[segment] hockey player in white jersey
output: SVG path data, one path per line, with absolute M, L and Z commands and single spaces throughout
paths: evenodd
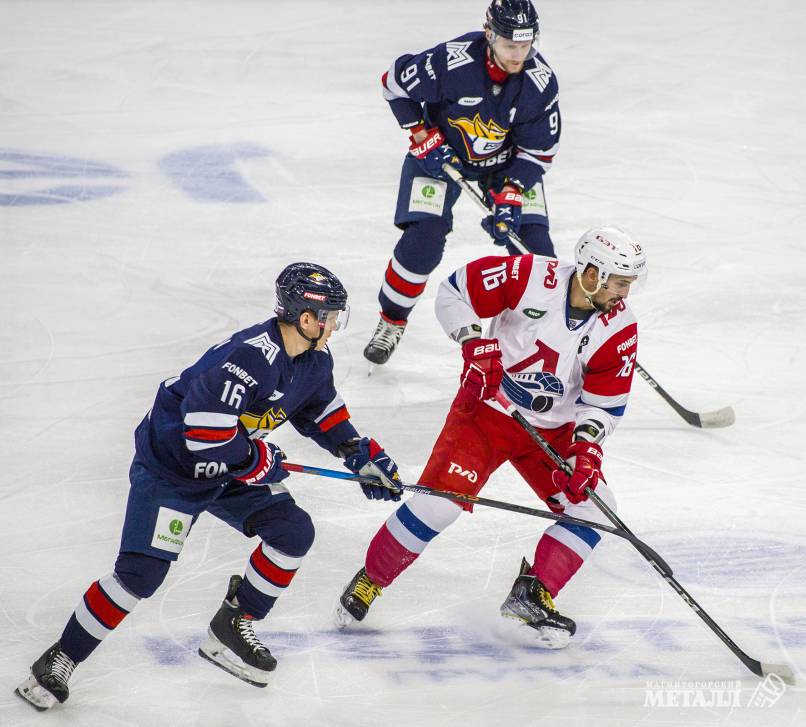
M 575 265 L 540 256 L 484 257 L 459 269 L 440 285 L 436 306 L 437 316 L 446 333 L 461 345 L 464 363 L 459 390 L 419 482 L 440 489 L 476 496 L 497 468 L 508 460 L 552 511 L 606 524 L 607 520 L 587 498 L 585 487 L 591 487 L 614 510 L 615 498 L 601 475 L 602 443 L 622 418 L 629 397 L 637 349 L 637 322 L 624 299 L 646 271 L 645 255 L 640 245 L 621 229 L 609 226 L 586 231 L 575 248 Z M 501 606 L 501 614 L 526 625 L 539 645 L 559 649 L 568 643 L 576 628 L 574 622 L 558 612 L 552 600 L 583 564 L 601 537 L 591 528 L 561 522 L 551 525 L 538 540 L 532 566 L 524 559 L 512 589 Z M 337 624 L 343 627 L 365 617 L 373 600 L 426 549 L 427 544 L 470 507 L 426 495 L 415 495 L 396 510 L 371 540 L 363 566 L 343 591 L 337 610 Z M 569 462 L 574 472 L 570 477 L 559 470 L 495 399 L 498 388 Z M 481 319 L 492 319 L 482 338 Z

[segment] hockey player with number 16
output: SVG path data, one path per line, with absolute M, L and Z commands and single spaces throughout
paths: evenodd
M 624 299 L 647 269 L 643 250 L 630 236 L 614 226 L 587 231 L 577 244 L 575 265 L 533 255 L 481 258 L 459 269 L 441 284 L 436 300 L 437 317 L 446 332 L 461 345 L 464 362 L 461 385 L 419 482 L 442 490 L 476 495 L 502 463 L 509 462 L 553 512 L 601 523 L 609 522 L 584 494 L 587 487 L 596 488 L 597 495 L 615 510 L 613 494 L 601 475 L 602 441 L 613 431 L 626 409 L 637 351 L 637 322 Z M 551 649 L 565 646 L 576 629 L 573 621 L 558 612 L 552 600 L 581 566 L 601 537 L 591 528 L 563 522 L 549 526 L 537 543 L 532 566 L 524 560 L 513 588 L 501 607 L 501 614 L 524 624 L 532 642 Z M 470 507 L 419 493 L 398 508 L 371 540 L 363 566 L 343 592 L 335 614 L 341 628 L 365 617 L 373 600 L 425 550 L 427 544 Z M 572 465 L 571 477 L 560 471 L 494 397 L 500 388 L 510 402 Z M 483 338 L 481 319 L 492 319 Z
M 68 682 L 76 666 L 88 658 L 142 600 L 151 597 L 166 578 L 171 563 L 178 558 L 199 515 L 206 511 L 248 537 L 260 538 L 245 566 L 244 576 L 232 575 L 225 599 L 209 624 L 207 641 L 199 648 L 199 655 L 252 685 L 265 687 L 277 661 L 254 632 L 254 624 L 265 617 L 290 584 L 315 538 L 311 517 L 296 504 L 285 484 L 284 454 L 270 439 L 272 430 L 289 420 L 296 430 L 336 456 L 353 472 L 375 476 L 378 484 L 362 486 L 368 499 L 399 500 L 397 466 L 374 439 L 359 436 L 333 383 L 333 360 L 326 344 L 332 332 L 346 326 L 349 315 L 346 291 L 338 278 L 322 266 L 296 262 L 283 269 L 277 280 L 276 316 L 240 331 L 209 349 L 198 361 L 160 385 L 153 406 L 135 432 L 135 456 L 129 472 L 130 488 L 119 553 L 112 572 L 93 582 L 79 600 L 59 639 L 32 664 L 30 676 L 19 685 L 16 693 L 41 711 L 69 698 Z

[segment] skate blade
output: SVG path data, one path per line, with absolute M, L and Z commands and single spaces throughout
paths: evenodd
M 368 362 L 368 368 L 367 377 L 371 377 L 377 365 L 371 362 Z
M 548 626 L 542 626 L 533 624 L 512 612 L 506 612 L 502 610 L 501 615 L 505 617 L 505 621 L 512 627 L 520 643 L 525 646 L 533 646 L 553 650 L 558 650 L 567 647 L 570 642 L 571 634 L 566 630 Z
M 270 672 L 257 669 L 246 664 L 237 659 L 234 654 L 230 657 L 231 652 L 217 639 L 211 635 L 207 642 L 198 649 L 199 656 L 248 684 L 261 688 L 267 687 Z
M 333 615 L 334 624 L 338 630 L 344 630 L 360 622 L 353 617 L 347 609 L 342 605 L 340 601 L 337 602 Z
M 19 685 L 15 691 L 17 695 L 39 711 L 45 711 L 54 706 L 57 702 L 56 697 L 38 683 L 33 675 L 30 675 L 24 682 Z

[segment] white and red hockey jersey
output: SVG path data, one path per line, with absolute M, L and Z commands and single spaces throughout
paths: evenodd
M 568 295 L 575 266 L 554 259 L 531 255 L 509 257 L 490 256 L 472 262 L 454 272 L 439 288 L 436 304 L 436 314 L 443 328 L 449 335 L 466 326 L 479 325 L 481 319 L 492 319 L 484 336 L 498 339 L 505 371 L 501 389 L 524 416 L 537 427 L 552 429 L 567 423 L 594 419 L 603 425 L 605 434 L 611 433 L 623 414 L 629 397 L 637 351 L 637 321 L 624 300 L 608 314 L 595 314 L 580 322 L 570 318 Z M 495 400 L 487 400 L 486 404 L 500 411 L 504 411 Z

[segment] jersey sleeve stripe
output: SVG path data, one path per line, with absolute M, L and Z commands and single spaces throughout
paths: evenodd
M 337 394 L 327 405 L 322 411 L 320 415 L 313 420 L 317 423 L 319 423 L 325 418 L 338 409 L 345 406 L 345 402 L 340 395 Z
M 191 440 L 199 442 L 205 442 L 226 443 L 235 437 L 237 433 L 237 427 L 232 427 L 228 429 L 196 428 L 184 430 L 184 435 L 187 440 Z
M 232 427 L 237 426 L 238 415 L 214 412 L 189 412 L 184 415 L 183 423 L 189 427 L 196 427 L 196 426 L 217 428 Z
M 629 393 L 625 393 L 613 395 L 607 395 L 595 394 L 583 389 L 580 398 L 581 403 L 604 408 L 621 407 L 626 406 L 629 398 Z
M 320 429 L 324 432 L 326 432 L 333 428 L 337 425 L 349 419 L 350 415 L 345 405 L 333 413 L 319 423 Z
M 395 77 L 395 64 L 394 62 L 382 78 L 384 89 L 384 96 L 386 100 L 403 99 L 410 99 L 409 95 L 398 83 Z M 391 97 L 387 99 L 387 93 Z

